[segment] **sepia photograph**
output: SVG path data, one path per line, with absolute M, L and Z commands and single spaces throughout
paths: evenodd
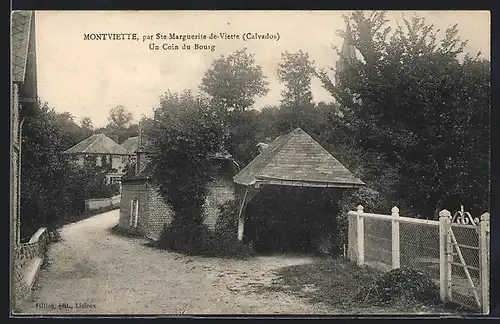
M 103 11 L 11 11 L 10 200 L 10 317 L 106 315 L 136 316 L 349 315 L 469 316 L 490 314 L 490 114 L 491 102 L 490 11 L 429 11 L 284 11 Z

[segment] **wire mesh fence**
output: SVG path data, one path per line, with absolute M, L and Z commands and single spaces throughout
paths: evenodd
M 392 260 L 392 225 L 390 220 L 374 218 L 364 218 L 364 260 L 367 265 L 377 268 L 383 271 L 387 271 L 391 270 Z
M 401 267 L 408 267 L 422 272 L 437 283 L 439 283 L 440 277 L 440 237 L 439 224 L 433 223 L 426 224 L 420 223 L 415 223 L 404 221 L 400 221 L 399 227 L 400 235 L 400 263 Z
M 349 211 L 348 256 L 350 260 L 386 271 L 399 267 L 410 268 L 421 272 L 440 286 L 442 300 L 448 300 L 475 310 L 481 310 L 488 313 L 489 253 L 489 213 L 481 214 L 481 222 L 455 223 L 449 211 L 443 209 L 443 214 L 439 221 L 417 219 L 399 216 L 399 210 L 395 206 L 392 210 L 392 215 L 387 215 L 364 213 L 362 206 L 358 206 L 357 211 Z

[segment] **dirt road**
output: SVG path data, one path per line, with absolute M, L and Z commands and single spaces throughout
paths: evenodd
M 36 314 L 277 314 L 320 314 L 328 311 L 321 306 L 309 304 L 304 300 L 285 293 L 277 292 L 254 293 L 249 285 L 272 285 L 274 279 L 273 270 L 285 266 L 311 262 L 309 258 L 271 257 L 257 257 L 247 261 L 185 256 L 180 254 L 155 249 L 145 246 L 143 240 L 122 237 L 113 234 L 108 230 L 118 223 L 119 212 L 115 210 L 63 227 L 61 233 L 63 240 L 51 246 L 49 252 L 49 265 L 47 269 L 42 270 L 36 283 L 37 287 L 25 308 L 25 313 Z

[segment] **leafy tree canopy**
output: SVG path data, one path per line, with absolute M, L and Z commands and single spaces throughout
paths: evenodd
M 402 176 L 397 192 L 398 200 L 406 200 L 409 206 L 428 214 L 436 208 L 458 208 L 460 203 L 485 211 L 489 193 L 488 169 L 489 147 L 490 63 L 477 57 L 473 58 L 468 55 L 461 59 L 465 43 L 459 38 L 457 25 L 448 28 L 442 40 L 438 41 L 438 31 L 418 16 L 407 19 L 391 34 L 384 12 L 375 12 L 368 16 L 362 12 L 355 12 L 345 17 L 351 27 L 352 35 L 346 35 L 362 55 L 343 69 L 335 71 L 335 83 L 331 81 L 327 71 L 320 71 L 318 75 L 342 108 L 349 136 L 354 139 L 358 147 L 383 154 Z M 361 101 L 353 100 L 356 95 Z
M 211 68 L 204 75 L 200 88 L 204 92 L 211 96 L 213 104 L 227 111 L 243 111 L 251 108 L 255 102 L 256 98 L 266 95 L 269 90 L 266 78 L 262 71 L 262 67 L 257 65 L 255 62 L 254 54 L 248 53 L 247 49 L 245 48 L 235 52 L 227 57 L 223 56 L 213 61 Z
M 108 118 L 112 125 L 122 129 L 127 127 L 129 125 L 133 118 L 132 113 L 128 110 L 122 105 L 117 105 L 119 106 L 114 107 L 110 110 L 110 114 Z

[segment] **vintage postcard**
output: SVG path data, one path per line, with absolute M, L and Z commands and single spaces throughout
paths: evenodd
M 154 315 L 158 316 L 235 315 L 457 315 L 489 313 L 490 234 L 489 223 L 491 66 L 490 51 L 490 13 L 486 11 L 14 11 L 11 15 L 11 284 L 12 315 Z

